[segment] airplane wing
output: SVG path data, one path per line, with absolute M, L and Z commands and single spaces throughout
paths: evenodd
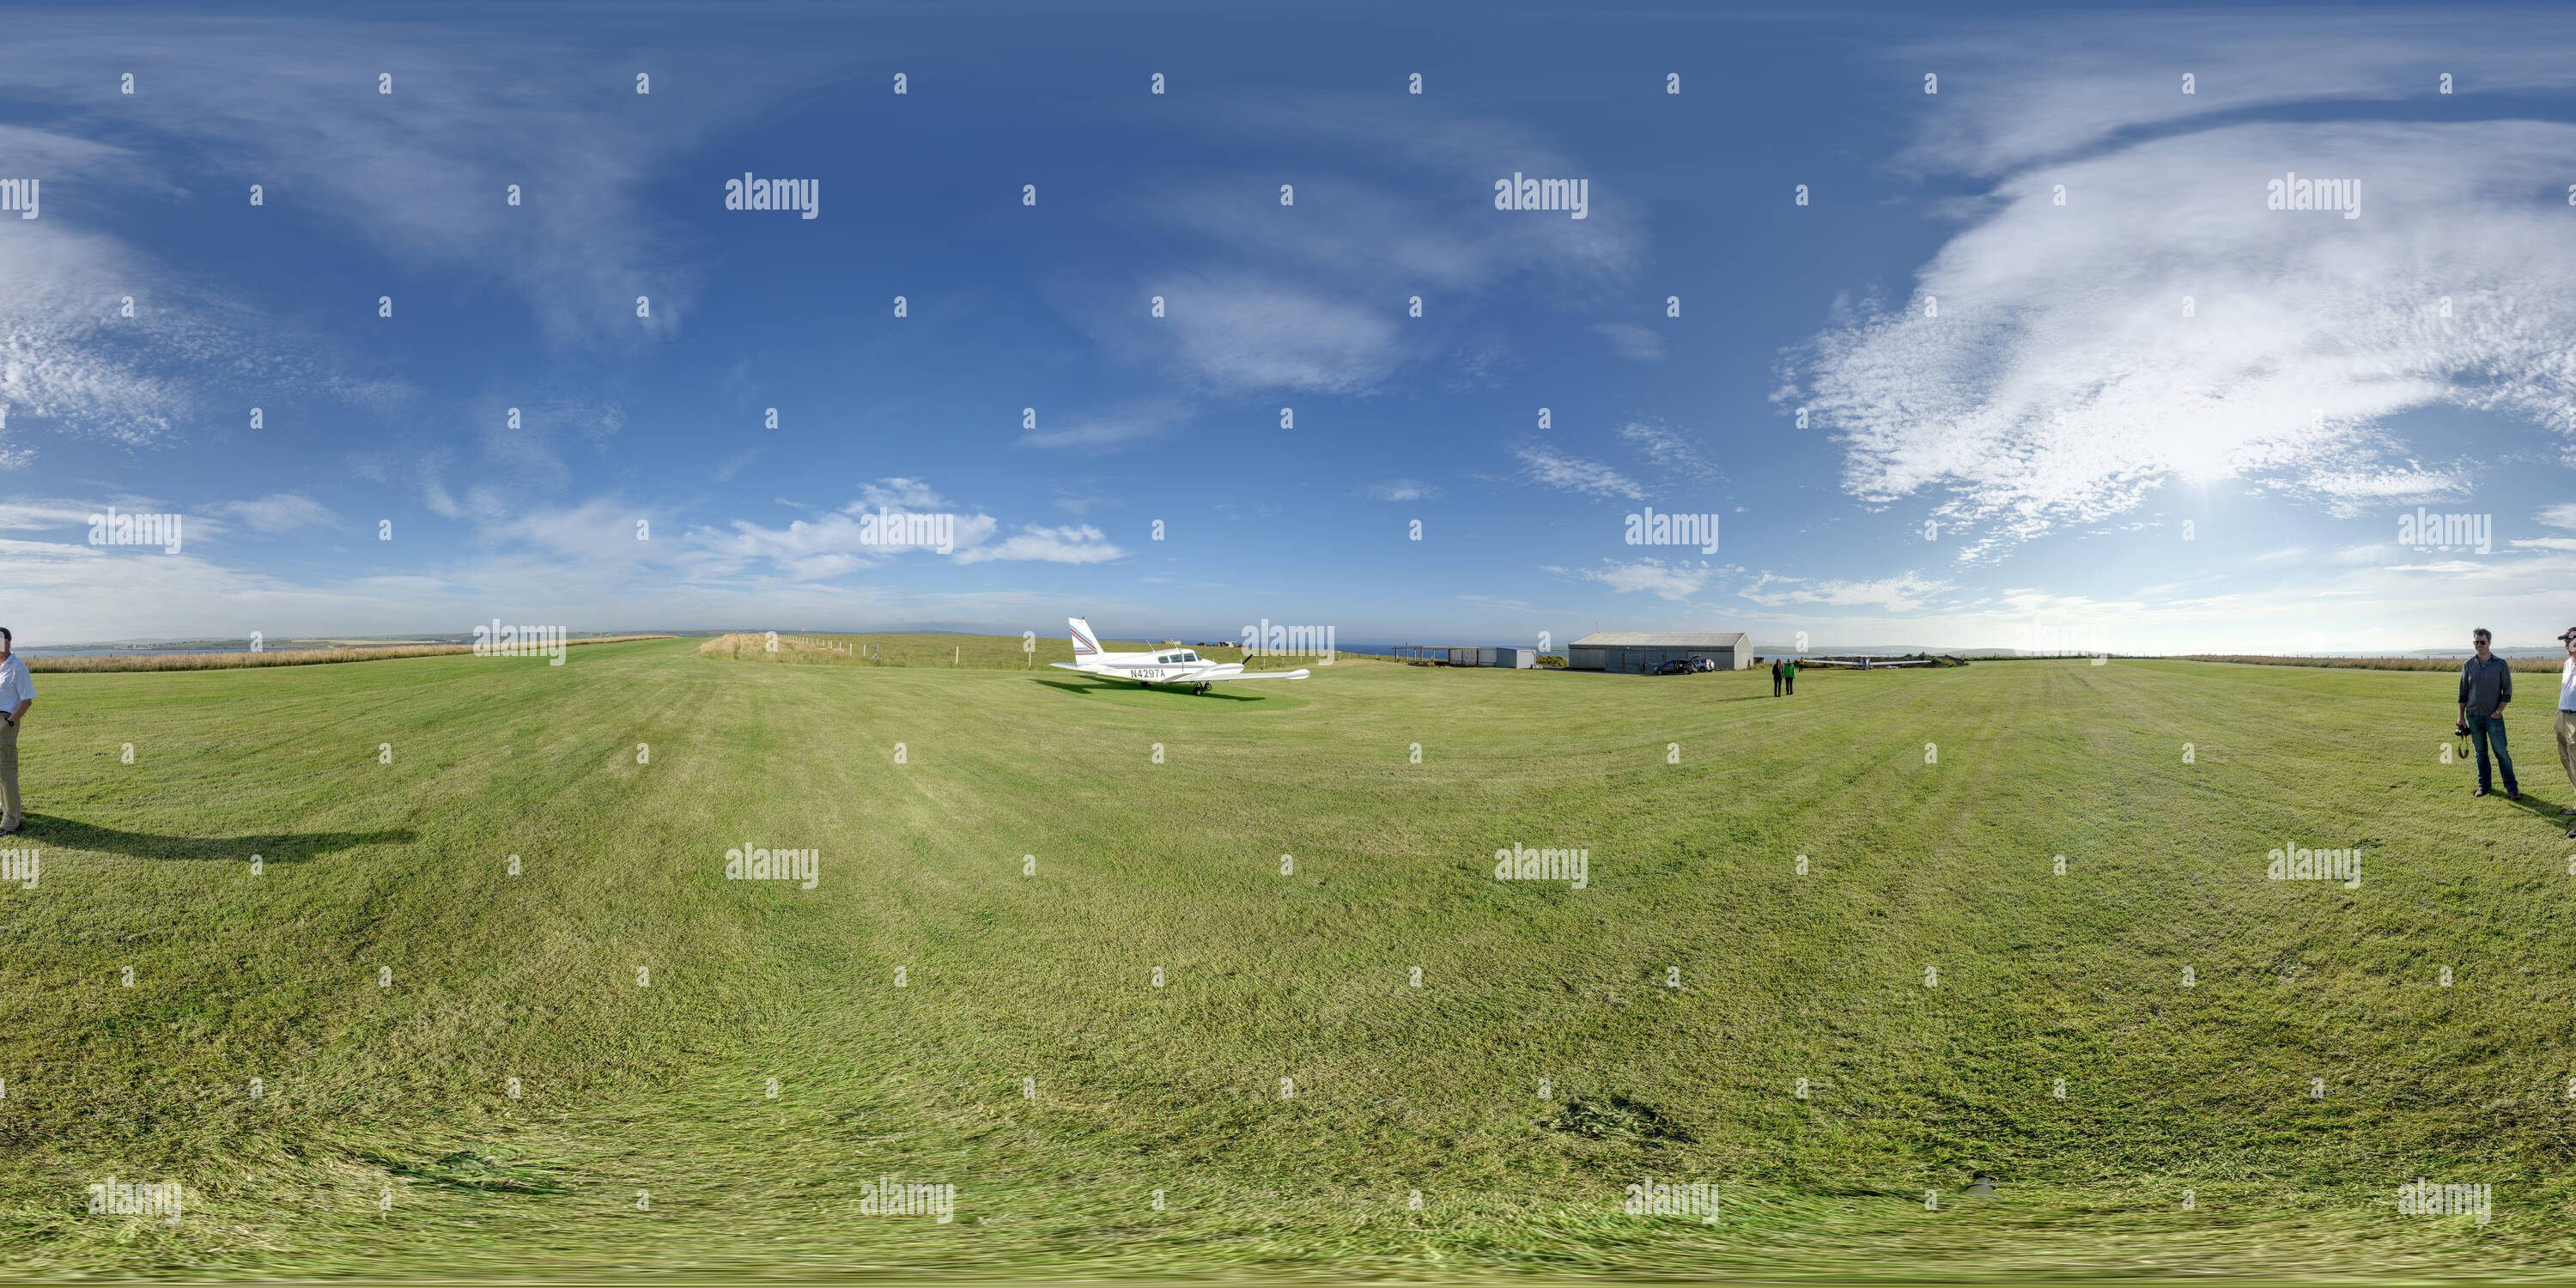
M 1086 673 L 1098 673 L 1091 668 L 1081 664 L 1071 663 L 1050 663 L 1052 667 Z
M 1301 669 L 1285 672 L 1242 672 L 1202 676 L 1200 682 L 1227 682 L 1240 680 L 1297 679 L 1309 678 L 1309 670 Z

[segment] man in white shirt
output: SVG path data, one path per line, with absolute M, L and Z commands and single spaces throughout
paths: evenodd
M 0 804 L 5 804 L 5 815 L 0 815 L 0 836 L 14 834 L 23 827 L 18 777 L 18 739 L 21 725 L 34 700 L 35 690 L 26 663 L 12 653 L 12 636 L 8 629 L 0 626 L 0 720 L 5 720 L 5 728 L 0 728 Z M 2576 645 L 2571 645 L 2571 656 L 2576 656 Z
M 2562 763 L 2572 787 L 2576 787 L 2576 627 L 2571 627 L 2559 637 L 2569 656 L 2562 664 L 2561 683 L 2554 726 L 2554 732 Z M 2576 815 L 2576 804 L 2561 811 L 2567 815 Z M 2576 827 L 2572 827 L 2566 834 L 2570 838 L 2576 838 Z

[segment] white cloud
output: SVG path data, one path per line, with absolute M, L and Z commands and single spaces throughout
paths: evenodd
M 2558 190 L 2576 128 L 2515 120 L 2460 124 L 2242 123 L 2132 145 L 2002 180 L 1988 216 L 1943 247 L 1903 304 L 1862 310 L 1818 336 L 1780 400 L 1807 405 L 1846 448 L 1845 490 L 1876 506 L 1935 490 L 1946 498 L 1932 512 L 1973 529 L 1961 560 L 1992 558 L 2010 543 L 2128 511 L 2167 479 L 2268 481 L 2347 516 L 2366 503 L 2459 496 L 2469 484 L 2468 467 L 2412 462 L 2384 424 L 2400 411 L 2445 404 L 2553 423 L 2576 398 L 2576 369 L 2564 361 L 2564 336 L 2576 330 L 2576 247 L 2564 235 L 2564 214 L 2535 196 Z M 2267 210 L 2265 182 L 2290 172 L 2362 180 L 2362 216 Z
M 951 500 L 920 478 L 889 477 L 861 486 L 859 499 L 817 519 L 796 519 L 780 529 L 737 518 L 726 529 L 694 528 L 687 535 L 687 549 L 700 560 L 690 571 L 699 576 L 726 576 L 753 562 L 771 563 L 793 581 L 810 582 L 840 577 L 908 555 L 944 555 L 959 564 L 1010 561 L 1086 564 L 1122 559 L 1126 552 L 1091 525 L 1023 525 L 1019 532 L 996 541 L 1001 525 L 991 516 Z M 953 537 L 948 550 L 885 544 L 866 524 L 879 512 L 953 516 Z M 599 511 L 599 517 L 615 518 L 614 508 Z M 580 530 L 600 530 L 594 522 Z M 605 530 L 613 541 L 613 522 Z M 630 517 L 626 537 L 632 540 Z
M 1715 572 L 1705 563 L 1676 562 L 1669 565 L 1658 559 L 1650 557 L 1627 563 L 1605 559 L 1603 568 L 1573 570 L 1572 575 L 1603 584 L 1620 593 L 1646 591 L 1666 600 L 1681 601 L 1699 593 Z
M 1926 579 L 1910 572 L 1891 577 L 1862 581 L 1834 579 L 1817 581 L 1764 574 L 1752 587 L 1738 592 L 1744 599 L 1773 608 L 1792 604 L 1816 604 L 1839 607 L 1873 606 L 1900 613 L 1919 612 L 1930 605 L 1934 597 L 1951 589 L 1951 582 Z M 1786 589 L 1769 590 L 1774 584 Z
M 308 219 L 377 244 L 413 276 L 434 272 L 465 290 L 516 291 L 550 341 L 624 344 L 670 331 L 696 288 L 672 222 L 655 217 L 643 190 L 665 165 L 851 59 L 845 51 L 694 47 L 684 54 L 692 111 L 644 116 L 594 92 L 600 74 L 622 80 L 630 64 L 623 54 L 578 55 L 561 42 L 443 31 L 436 40 L 406 39 L 394 95 L 354 91 L 351 68 L 379 64 L 389 29 L 373 22 L 173 16 L 158 24 L 136 94 L 92 94 L 99 59 L 133 52 L 132 36 L 88 15 L 21 15 L 10 24 L 13 84 L 54 108 L 44 128 L 0 125 L 0 152 L 40 171 L 46 187 L 109 209 L 210 199 L 170 183 L 172 154 L 221 174 L 222 198 L 250 218 Z M 0 238 L 0 405 L 23 419 L 0 434 L 0 470 L 29 464 L 28 428 L 95 435 L 129 446 L 158 443 L 218 401 L 217 385 L 249 378 L 266 398 L 311 391 L 374 407 L 410 398 L 404 381 L 336 375 L 328 355 L 338 342 L 302 318 L 253 315 L 237 287 L 154 257 L 57 206 Z M 429 504 L 443 512 L 462 508 L 432 484 Z M 242 203 L 255 182 L 268 200 L 255 212 Z M 635 318 L 631 300 L 650 294 L 652 318 Z M 527 193 L 516 207 L 501 198 L 511 182 Z
M 1513 453 L 1523 464 L 1522 478 L 1541 485 L 1603 498 L 1645 499 L 1646 494 L 1636 483 L 1607 465 L 1561 454 L 1551 446 L 1542 444 L 1516 448 Z
M 1439 489 L 1408 478 L 1384 481 L 1367 487 L 1362 494 L 1371 499 L 1388 502 L 1401 502 L 1436 499 L 1442 494 Z
M 1289 284 L 1238 278 L 1195 290 L 1176 290 L 1168 325 L 1178 344 L 1178 359 L 1211 389 L 1222 392 L 1282 389 L 1331 394 L 1359 394 L 1375 391 L 1404 359 L 1404 347 L 1398 343 L 1396 316 L 1383 307 L 1375 308 Z
M 330 527 L 338 525 L 338 518 L 330 509 L 302 495 L 290 493 L 277 493 L 256 500 L 228 502 L 209 507 L 210 513 L 236 518 L 253 531 L 270 534 L 278 534 L 310 527 Z
M 1123 508 L 1125 503 L 1122 499 L 1097 493 L 1067 491 L 1060 487 L 1056 489 L 1057 497 L 1052 504 L 1079 517 L 1086 515 L 1092 508 Z
M 1660 469 L 1685 481 L 1718 481 L 1724 476 L 1701 455 L 1697 447 L 1681 434 L 1659 421 L 1631 421 L 1622 425 L 1619 431 L 1621 438 L 1642 452 Z
M 1912 78 L 1935 66 L 1943 68 L 1941 110 L 1924 113 L 1913 164 L 1993 176 L 2042 159 L 2068 157 L 2127 135 L 2186 132 L 2218 120 L 2287 105 L 2412 100 L 2439 92 L 2438 74 L 2424 61 L 2427 48 L 2444 50 L 2445 66 L 2474 67 L 2460 93 L 2493 93 L 2568 87 L 2576 74 L 2559 52 L 2576 34 L 2576 25 L 2539 10 L 2496 23 L 2463 22 L 2460 15 L 2350 13 L 2284 18 L 2211 10 L 2181 24 L 2153 16 L 1973 23 L 1897 51 L 1890 61 Z M 2185 70 L 2193 76 L 2189 94 L 2182 89 Z
M 1058 527 L 1025 524 L 1021 532 L 996 543 L 960 550 L 955 557 L 957 563 L 968 564 L 997 560 L 1011 560 L 1079 564 L 1107 562 L 1123 557 L 1125 552 L 1107 540 L 1100 530 L 1089 525 L 1069 525 Z
M 0 530 L 23 531 L 40 531 L 74 527 L 87 528 L 91 514 L 102 512 L 104 506 L 75 500 L 60 499 L 11 498 L 0 504 Z
M 583 67 L 561 42 L 444 32 L 435 40 L 407 40 L 392 95 L 353 93 L 350 69 L 379 62 L 387 31 L 373 24 L 307 20 L 262 22 L 179 17 L 157 28 L 159 57 L 138 94 L 110 97 L 114 112 L 67 118 L 66 130 L 113 130 L 136 148 L 176 146 L 268 191 L 271 207 L 290 200 L 401 257 L 519 295 L 553 341 L 601 341 L 668 332 L 693 288 L 669 224 L 653 217 L 642 190 L 658 168 L 846 61 L 848 55 L 818 48 L 752 53 L 705 44 L 680 55 L 693 74 L 672 77 L 699 88 L 690 113 L 637 115 L 592 90 L 602 76 L 631 76 L 627 61 L 600 55 Z M 90 22 L 29 20 L 12 26 L 20 79 L 74 106 L 101 101 L 74 90 L 103 50 L 125 47 L 127 38 Z M 641 293 L 655 297 L 652 319 L 636 319 L 631 300 Z M 516 182 L 528 195 L 516 208 L 502 201 L 504 185 Z M 264 69 L 254 78 L 237 74 L 246 62 Z M 316 101 L 340 101 L 338 110 L 314 111 Z
M 1622 357 L 1639 361 L 1659 360 L 1666 355 L 1666 344 L 1661 334 L 1647 327 L 1633 323 L 1605 322 L 1594 324 L 1590 329 L 1610 340 L 1612 350 Z
M 959 508 L 922 480 L 903 477 L 889 477 L 860 487 L 858 500 L 843 508 L 845 512 L 855 514 L 877 509 L 912 512 L 949 512 Z
M 728 482 L 760 455 L 764 449 L 751 449 L 730 455 L 720 462 L 711 475 L 713 481 L 720 484 Z
M 478 516 L 479 537 L 485 544 L 524 543 L 542 551 L 596 565 L 627 565 L 659 559 L 663 553 L 648 540 L 639 540 L 636 523 L 653 519 L 648 508 L 616 498 L 600 497 L 570 507 L 547 505 L 505 512 L 487 512 Z
M 2576 529 L 2576 503 L 2562 503 L 2545 508 L 2535 516 L 2536 521 L 2546 526 L 2570 529 Z
M 1110 451 L 1139 440 L 1160 436 L 1185 419 L 1186 411 L 1172 399 L 1151 399 L 1128 403 L 1106 412 L 1076 417 L 1062 429 L 1047 428 L 1048 419 L 1040 418 L 1040 430 L 1024 433 L 1017 441 L 1018 445 L 1092 453 Z
M 202 324 L 192 323 L 173 283 L 159 268 L 114 240 L 39 216 L 0 238 L 0 401 L 20 422 L 0 435 L 0 468 L 20 468 L 33 460 L 33 450 L 16 445 L 30 419 L 136 447 L 160 441 L 195 405 L 183 387 L 163 372 L 170 360 L 202 357 L 219 346 Z M 138 312 L 131 320 L 119 316 L 125 296 L 137 298 Z
M 1587 219 L 1545 218 L 1491 209 L 1491 184 L 1515 171 L 1556 175 L 1590 172 L 1542 136 L 1498 122 L 1461 119 L 1434 99 L 1414 99 L 1396 111 L 1366 96 L 1266 95 L 1253 90 L 1224 104 L 1207 104 L 1184 123 L 1223 140 L 1319 149 L 1335 158 L 1334 175 L 1296 181 L 1294 207 L 1278 204 L 1280 176 L 1270 173 L 1159 175 L 1112 202 L 1104 213 L 1120 230 L 1151 229 L 1154 256 L 1148 269 L 1095 265 L 1067 272 L 1049 291 L 1107 351 L 1166 368 L 1172 378 L 1203 393 L 1230 396 L 1269 390 L 1361 394 L 1377 391 L 1408 367 L 1446 359 L 1450 374 L 1481 382 L 1499 358 L 1491 329 L 1470 324 L 1480 300 L 1506 290 L 1584 315 L 1610 312 L 1612 288 L 1635 274 L 1643 242 L 1633 201 L 1596 188 Z M 1167 302 L 1162 318 L 1100 300 L 1141 301 L 1157 295 Z M 1410 317 L 1408 296 L 1423 295 L 1423 316 Z M 1625 337 L 1631 349 L 1660 337 Z
M 424 505 L 434 514 L 452 520 L 464 518 L 464 510 L 435 474 L 431 473 L 424 475 L 422 484 Z

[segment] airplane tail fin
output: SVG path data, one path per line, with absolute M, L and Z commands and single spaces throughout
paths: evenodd
M 1095 660 L 1102 652 L 1096 635 L 1085 618 L 1072 617 L 1067 619 L 1074 656 L 1077 662 Z

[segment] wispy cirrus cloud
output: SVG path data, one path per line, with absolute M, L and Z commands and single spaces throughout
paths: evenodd
M 2562 424 L 2576 384 L 2561 338 L 2576 326 L 2576 252 L 2536 193 L 2558 177 L 2576 128 L 2527 122 L 2471 124 L 2240 124 L 2144 143 L 2004 182 L 1990 215 L 1943 248 L 1902 304 L 1862 307 L 1816 338 L 1777 397 L 1809 408 L 1845 448 L 1844 490 L 1871 505 L 1937 492 L 1935 514 L 1974 529 L 1959 558 L 1972 563 L 2056 528 L 2124 513 L 2170 478 L 2259 480 L 2308 496 L 2338 515 L 2367 502 L 2458 496 L 2472 477 L 2466 463 L 2421 465 L 2387 425 L 2398 412 L 2439 405 L 2502 413 L 2537 425 Z M 2266 182 L 2287 172 L 2365 176 L 2363 217 L 2266 209 Z
M 1742 598 L 1770 607 L 1806 604 L 1840 607 L 1877 607 L 1890 612 L 1914 613 L 1932 606 L 1934 599 L 1951 588 L 1949 581 L 1928 579 L 1909 571 L 1890 577 L 1866 580 L 1828 579 L 1818 580 L 1763 574 L 1749 587 L 1737 591 Z
M 1925 70 L 1945 72 L 1943 110 L 1923 114 L 1916 144 L 1900 162 L 1910 169 L 1995 176 L 2026 166 L 2297 105 L 2396 103 L 2446 93 L 2444 74 L 2427 68 L 2426 49 L 2441 49 L 2451 65 L 2475 68 L 2447 86 L 2461 95 L 2576 88 L 2576 71 L 2558 51 L 2576 40 L 2576 22 L 2541 11 L 2515 15 L 2509 23 L 2465 23 L 2445 14 L 2352 12 L 2298 16 L 2210 11 L 2180 23 L 2163 16 L 2105 14 L 2034 22 L 1963 24 L 1941 37 L 1904 45 L 1888 61 L 1917 77 Z
M 1724 476 L 1687 436 L 1656 418 L 1625 422 L 1618 431 L 1622 440 L 1641 452 L 1674 482 L 1694 482 L 1723 481 Z
M 724 528 L 696 527 L 686 535 L 693 576 L 721 576 L 755 563 L 773 566 L 794 581 L 819 581 L 857 572 L 905 556 L 940 556 L 961 565 L 997 562 L 1084 564 L 1111 562 L 1127 554 L 1095 526 L 1026 524 L 1004 536 L 999 521 L 978 508 L 953 501 L 919 477 L 889 477 L 861 486 L 858 497 L 839 509 L 811 519 L 796 519 L 781 527 L 736 518 Z M 875 524 L 882 515 L 949 515 L 952 537 L 948 550 L 894 543 Z
M 1404 502 L 1436 499 L 1442 495 L 1441 489 L 1410 478 L 1398 478 L 1372 484 L 1362 489 L 1361 494 L 1370 499 L 1388 502 Z
M 1003 560 L 1077 564 L 1109 562 L 1124 556 L 1125 552 L 1107 539 L 1100 529 L 1087 524 L 1058 526 L 1024 525 L 1020 532 L 995 541 L 958 550 L 955 562 L 966 564 Z
M 278 535 L 303 529 L 332 527 L 338 523 L 338 517 L 329 508 L 310 498 L 296 493 L 275 493 L 252 500 L 226 502 L 209 507 L 211 513 L 232 518 L 253 531 L 268 535 Z
M 194 198 L 171 180 L 173 156 L 263 189 L 259 217 L 307 221 L 371 243 L 408 268 L 439 270 L 468 285 L 515 293 L 552 343 L 588 347 L 669 332 L 695 292 L 695 273 L 671 221 L 655 217 L 644 188 L 670 160 L 767 108 L 797 77 L 724 75 L 727 50 L 696 50 L 706 72 L 687 112 L 639 114 L 591 85 L 604 69 L 631 78 L 630 58 L 573 52 L 574 45 L 447 27 L 405 44 L 392 94 L 380 94 L 373 72 L 400 26 L 306 18 L 268 21 L 163 14 L 143 47 L 125 16 L 23 13 L 11 24 L 12 92 L 50 104 L 44 126 L 0 125 L 0 153 L 38 167 L 53 207 L 0 240 L 0 401 L 24 419 L 0 437 L 0 469 L 27 464 L 26 429 L 39 426 L 140 445 L 160 441 L 201 406 L 208 386 L 255 373 L 272 395 L 293 387 L 369 402 L 384 383 L 333 373 L 326 338 L 297 320 L 252 316 L 238 285 L 140 250 L 101 209 L 158 207 Z M 132 94 L 97 95 L 93 67 L 150 53 Z M 843 55 L 811 51 L 758 54 L 773 74 L 781 56 L 808 80 L 826 76 Z M 649 319 L 634 315 L 637 295 L 656 301 Z
M 1547 444 L 1532 444 L 1513 449 L 1513 454 L 1522 463 L 1520 477 L 1530 483 L 1605 499 L 1643 500 L 1647 494 L 1637 483 L 1606 464 L 1568 455 Z
M 1669 563 L 1651 556 L 1628 562 L 1605 558 L 1600 568 L 1570 569 L 1550 567 L 1549 571 L 1607 585 L 1617 593 L 1648 592 L 1665 600 L 1684 601 L 1699 593 L 1718 572 L 1705 562 L 1676 561 Z
M 2461 93 L 2576 90 L 2576 71 L 2543 47 L 2576 34 L 2564 17 L 2470 27 L 2422 15 L 2344 15 L 2297 24 L 2268 15 L 2209 15 L 2186 25 L 2140 18 L 2079 19 L 1976 28 L 1896 51 L 1892 64 L 1943 76 L 1899 171 L 1984 182 L 1986 196 L 1937 206 L 1964 223 L 1900 298 L 1841 304 L 1830 325 L 1784 365 L 1780 404 L 1806 407 L 1845 450 L 1844 490 L 1870 506 L 1933 497 L 1932 514 L 1969 528 L 1961 562 L 1991 561 L 2019 542 L 2128 511 L 2168 481 L 2255 481 L 2346 517 L 2376 503 L 2457 498 L 2476 484 L 2474 464 L 2423 458 L 2397 428 L 2399 414 L 2431 406 L 2483 412 L 2539 428 L 2561 448 L 2576 377 L 2560 340 L 2576 322 L 2575 251 L 2562 236 L 2563 159 L 2576 128 L 2526 120 L 2403 119 L 2441 92 L 2422 57 L 2429 41 L 2477 68 Z M 2360 216 L 2267 209 L 2267 183 L 2290 174 L 2359 182 Z
M 1585 220 L 1494 211 L 1492 183 L 1513 173 L 1576 175 L 1584 168 L 1543 133 L 1417 99 L 1397 113 L 1361 95 L 1252 95 L 1201 111 L 1186 127 L 1227 140 L 1248 139 L 1334 157 L 1330 173 L 1303 175 L 1284 205 L 1279 176 L 1271 172 L 1157 176 L 1108 207 L 1118 226 L 1157 232 L 1151 268 L 1097 263 L 1058 276 L 1050 293 L 1109 353 L 1158 370 L 1196 395 L 1224 397 L 1270 390 L 1369 395 L 1409 369 L 1480 381 L 1499 359 L 1493 334 L 1473 321 L 1475 301 L 1508 289 L 1578 313 L 1610 313 L 1613 288 L 1635 274 L 1645 243 L 1633 202 L 1598 190 Z M 1604 334 L 1631 357 L 1660 354 L 1661 336 L 1632 324 L 1603 322 Z M 1099 300 L 1164 300 L 1163 314 L 1101 306 Z
M 1101 412 L 1078 414 L 1061 428 L 1052 428 L 1042 419 L 1039 429 L 1022 434 L 1017 445 L 1089 454 L 1109 452 L 1138 441 L 1159 437 L 1186 422 L 1188 412 L 1176 399 L 1156 398 L 1136 400 Z
M 687 112 L 649 112 L 657 100 L 631 93 L 634 59 L 530 35 L 311 18 L 269 22 L 170 15 L 155 21 L 153 60 L 132 94 L 101 98 L 86 88 L 101 57 L 132 53 L 135 33 L 119 18 L 29 14 L 12 27 L 19 89 L 48 93 L 73 110 L 52 128 L 65 136 L 111 135 L 130 156 L 93 155 L 147 173 L 152 153 L 181 148 L 275 194 L 266 210 L 294 209 L 370 241 L 394 256 L 518 296 L 555 343 L 588 344 L 668 331 L 695 285 L 671 223 L 654 215 L 643 190 L 662 165 L 846 63 L 847 55 L 817 49 L 749 51 L 704 45 L 677 56 L 699 74 Z M 389 41 L 404 49 L 388 94 L 378 90 Z M 639 320 L 631 305 L 637 294 L 656 297 L 654 316 Z M 600 83 L 628 83 L 632 104 L 598 92 Z M 518 206 L 504 200 L 512 183 L 523 190 Z M 731 73 L 764 65 L 761 76 Z
M 1650 328 L 1635 323 L 1621 322 L 1595 323 L 1590 329 L 1608 340 L 1613 352 L 1619 356 L 1637 361 L 1653 361 L 1666 356 L 1666 345 L 1662 336 Z

